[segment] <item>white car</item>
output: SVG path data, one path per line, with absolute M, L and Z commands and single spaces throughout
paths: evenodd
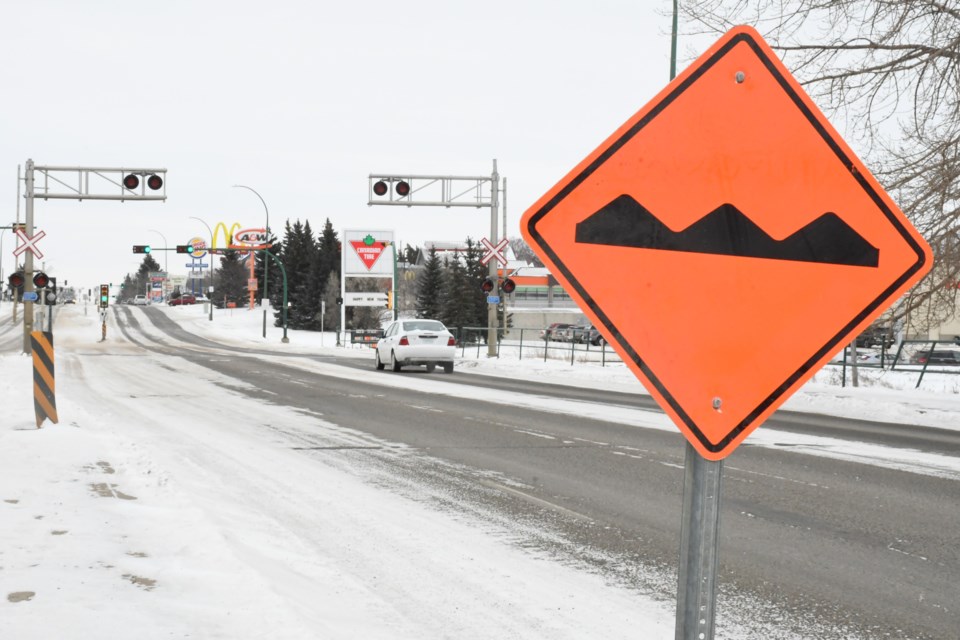
M 383 370 L 388 362 L 394 372 L 399 372 L 403 366 L 418 365 L 425 365 L 428 373 L 433 372 L 437 365 L 442 366 L 445 373 L 452 373 L 454 368 L 454 359 L 456 351 L 456 340 L 443 324 L 436 320 L 418 319 L 395 320 L 386 327 L 383 337 L 376 344 L 375 355 L 376 369 Z
M 134 305 L 148 305 L 149 303 L 147 296 L 143 294 L 135 295 L 133 302 Z

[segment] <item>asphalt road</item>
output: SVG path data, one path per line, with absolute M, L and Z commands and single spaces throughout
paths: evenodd
M 582 564 L 647 594 L 673 600 L 678 549 L 684 448 L 680 434 L 489 402 L 491 394 L 522 393 L 656 410 L 646 397 L 478 376 L 431 374 L 430 381 L 469 386 L 472 398 L 455 397 L 342 379 L 235 353 L 230 359 L 212 355 L 208 349 L 224 347 L 183 331 L 158 310 L 144 309 L 147 318 L 172 339 L 157 342 L 138 330 L 144 316 L 126 308 L 114 309 L 123 335 L 152 351 L 179 356 L 255 386 L 254 397 L 321 415 L 324 420 L 406 446 L 415 453 L 390 462 L 399 476 L 433 486 L 456 481 L 462 508 L 481 503 L 525 525 L 530 535 L 523 541 L 564 561 Z M 806 638 L 960 639 L 960 485 L 955 481 L 790 451 L 749 446 L 749 440 L 725 460 L 718 602 L 718 638 L 735 622 L 753 638 L 770 638 L 772 629 L 789 629 Z M 960 437 L 956 432 L 779 412 L 763 428 L 796 431 L 960 456 Z M 380 376 L 421 376 L 423 372 L 374 372 L 372 363 L 327 357 L 322 361 L 369 369 L 371 381 Z M 299 448 L 323 450 L 329 446 L 305 441 Z M 373 459 L 377 451 L 351 452 Z M 322 359 L 305 352 L 303 359 Z

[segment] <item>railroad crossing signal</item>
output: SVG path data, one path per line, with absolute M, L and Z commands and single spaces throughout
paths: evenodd
M 507 266 L 508 262 L 502 252 L 508 245 L 508 240 L 505 238 L 501 239 L 495 247 L 493 244 L 485 237 L 481 239 L 481 244 L 485 247 L 487 251 L 481 259 L 481 263 L 487 265 L 492 259 L 496 259 L 499 262 L 501 266 Z
M 19 256 L 29 249 L 36 257 L 42 259 L 44 255 L 35 244 L 46 235 L 45 231 L 40 231 L 30 238 L 23 229 L 19 227 L 15 229 L 16 236 L 24 243 L 18 246 L 13 252 L 15 257 Z
M 141 176 L 146 177 L 146 186 L 151 190 L 156 191 L 162 188 L 163 184 L 163 180 L 160 175 L 154 174 L 147 175 L 144 171 L 139 174 L 135 173 L 128 173 L 123 179 L 123 185 L 127 190 L 134 191 L 140 186 Z

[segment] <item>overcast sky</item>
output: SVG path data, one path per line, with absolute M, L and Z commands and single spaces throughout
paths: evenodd
M 337 229 L 392 229 L 402 243 L 487 237 L 490 231 L 489 209 L 367 207 L 367 177 L 372 171 L 440 175 L 490 175 L 494 158 L 507 181 L 508 236 L 519 237 L 518 221 L 522 212 L 669 81 L 670 3 L 629 0 L 558 1 L 492 0 L 483 3 L 442 0 L 331 2 L 312 0 L 237 1 L 179 0 L 145 3 L 115 0 L 35 0 L 5 4 L 0 12 L 0 86 L 4 87 L 0 200 L 8 207 L 3 226 L 16 219 L 17 167 L 30 158 L 38 165 L 167 168 L 167 202 L 36 201 L 35 224 L 48 235 L 39 242 L 49 274 L 84 287 L 119 281 L 143 259 L 131 253 L 132 244 L 173 245 L 209 235 L 202 222 L 264 226 L 265 208 L 252 192 L 231 187 L 242 183 L 259 191 L 269 207 L 271 227 L 281 233 L 285 220 L 309 220 L 318 232 L 328 217 Z M 3 278 L 11 272 L 15 242 L 9 230 L 3 236 Z M 184 256 L 172 253 L 155 257 L 173 273 L 186 273 Z

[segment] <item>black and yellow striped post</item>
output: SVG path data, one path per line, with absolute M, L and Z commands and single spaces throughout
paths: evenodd
M 34 331 L 31 334 L 31 340 L 33 361 L 34 401 L 37 428 L 40 428 L 44 419 L 49 419 L 55 425 L 58 421 L 55 398 L 55 382 L 53 336 L 52 332 Z

